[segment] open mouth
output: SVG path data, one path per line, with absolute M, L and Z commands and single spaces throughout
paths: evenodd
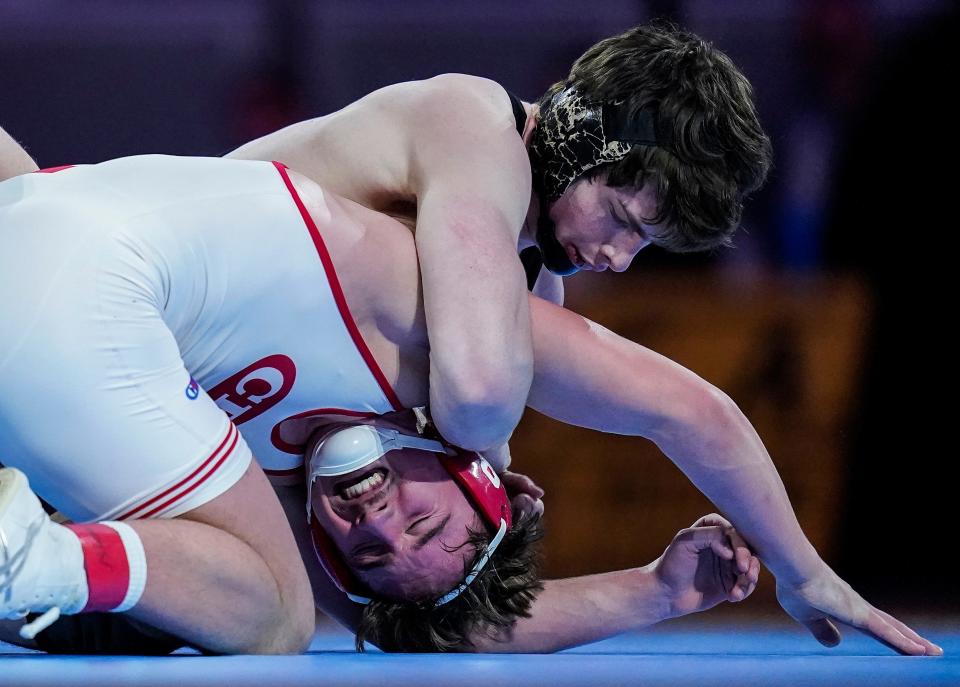
M 390 472 L 384 467 L 377 467 L 360 474 L 341 481 L 334 485 L 334 489 L 338 496 L 345 500 L 351 500 L 358 499 L 380 490 L 386 483 Z

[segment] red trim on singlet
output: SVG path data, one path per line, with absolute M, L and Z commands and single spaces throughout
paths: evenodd
M 298 209 L 312 239 L 327 276 L 328 282 L 345 325 L 356 347 L 388 400 L 396 411 L 404 408 L 365 342 L 351 314 L 330 256 L 317 226 L 306 208 L 288 175 L 286 165 L 280 162 L 273 161 L 274 165 L 280 174 Z
M 52 167 L 41 169 L 36 170 L 35 173 L 53 173 L 57 172 L 74 167 L 75 165 L 70 164 L 68 165 L 64 165 Z
M 230 421 L 226 436 L 212 453 L 190 474 L 173 486 L 122 514 L 114 519 L 121 520 L 128 519 L 135 516 L 138 520 L 148 518 L 182 500 L 211 477 L 231 454 L 239 439 L 239 434 L 235 425 Z M 146 512 L 139 513 L 177 490 L 181 490 L 169 499 Z M 187 484 L 206 469 L 208 470 L 194 484 Z

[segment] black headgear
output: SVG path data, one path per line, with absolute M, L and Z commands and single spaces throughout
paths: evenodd
M 539 113 L 530 150 L 533 186 L 540 199 L 540 215 L 537 231 L 537 241 L 547 270 L 563 276 L 577 271 L 555 236 L 554 227 L 548 216 L 549 205 L 559 199 L 572 182 L 589 170 L 601 164 L 623 160 L 635 144 L 654 146 L 668 145 L 669 137 L 657 128 L 656 109 L 646 108 L 632 114 L 624 101 L 591 103 L 580 94 L 575 86 L 569 86 L 555 94 Z

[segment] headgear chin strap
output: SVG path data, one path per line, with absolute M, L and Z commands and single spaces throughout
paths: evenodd
M 512 523 L 510 501 L 499 477 L 489 463 L 477 453 L 458 453 L 440 440 L 434 440 L 368 424 L 340 425 L 330 430 L 315 446 L 308 460 L 308 498 L 307 509 L 314 549 L 322 566 L 334 584 L 354 602 L 368 604 L 373 596 L 348 566 L 332 539 L 322 527 L 312 507 L 311 487 L 317 477 L 342 475 L 363 468 L 390 451 L 402 448 L 413 448 L 436 453 L 441 463 L 461 488 L 474 508 L 479 512 L 484 523 L 496 530 L 496 534 L 461 584 L 434 602 L 436 606 L 446 604 L 458 596 L 472 583 L 503 539 Z
M 635 144 L 664 147 L 670 144 L 670 135 L 658 128 L 656 110 L 648 107 L 632 114 L 625 102 L 592 103 L 586 100 L 575 86 L 568 86 L 555 94 L 545 106 L 540 109 L 530 148 L 530 155 L 534 190 L 540 198 L 540 217 L 537 230 L 537 242 L 548 270 L 563 277 L 577 270 L 555 237 L 555 229 L 548 216 L 550 205 L 561 197 L 567 188 L 587 171 L 603 164 L 623 160 Z
M 549 218 L 547 206 L 541 205 L 541 210 L 537 222 L 536 240 L 544 266 L 553 274 L 563 277 L 575 274 L 579 270 L 570 259 L 565 250 L 556 238 L 554 222 Z

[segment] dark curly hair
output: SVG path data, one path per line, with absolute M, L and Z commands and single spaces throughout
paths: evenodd
M 544 109 L 556 93 L 572 85 L 591 102 L 626 101 L 631 114 L 650 108 L 657 112 L 657 129 L 671 133 L 672 144 L 668 148 L 635 144 L 623 160 L 594 167 L 583 175 L 589 179 L 603 178 L 609 186 L 640 188 L 648 182 L 655 183 L 660 201 L 657 216 L 645 220 L 661 226 L 653 241 L 673 252 L 690 252 L 732 245 L 731 237 L 740 223 L 744 199 L 764 183 L 772 162 L 772 147 L 758 120 L 751 85 L 726 55 L 695 35 L 666 22 L 655 22 L 600 41 L 589 49 L 575 62 L 566 80 L 550 87 L 538 104 Z
M 539 577 L 539 542 L 544 534 L 538 516 L 520 516 L 514 523 L 482 571 L 458 597 L 443 606 L 435 606 L 433 600 L 399 602 L 390 600 L 374 600 L 366 606 L 357 630 L 355 642 L 357 650 L 362 652 L 367 640 L 387 652 L 445 652 L 469 649 L 479 633 L 496 640 L 502 631 L 510 629 L 518 617 L 529 617 L 529 610 L 537 594 L 544 587 Z M 490 540 L 490 532 L 469 530 L 469 537 L 465 543 L 451 550 L 469 547 L 477 553 L 464 565 L 464 577 L 482 554 Z

